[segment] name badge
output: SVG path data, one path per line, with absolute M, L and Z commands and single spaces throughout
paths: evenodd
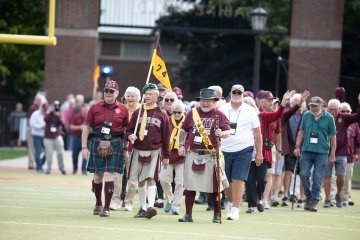
M 316 133 L 311 133 L 310 138 L 310 143 L 313 144 L 317 144 L 318 142 L 318 134 Z
M 54 133 L 57 132 L 57 128 L 55 126 L 51 126 L 50 128 L 50 132 Z
M 230 123 L 230 135 L 235 135 L 236 133 L 237 123 Z
M 110 134 L 110 128 L 104 127 L 101 128 L 101 133 L 106 134 Z
M 148 132 L 148 130 L 146 128 L 144 131 L 144 136 L 147 136 Z

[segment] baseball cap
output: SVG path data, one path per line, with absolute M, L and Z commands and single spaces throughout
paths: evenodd
M 119 89 L 118 85 L 115 81 L 111 80 L 110 80 L 106 82 L 104 89 L 110 89 L 118 91 Z
M 271 92 L 269 91 L 259 91 L 257 95 L 257 97 L 259 100 L 266 99 L 275 99 L 275 98 Z
M 244 90 L 244 87 L 242 85 L 238 84 L 232 86 L 231 91 L 238 90 L 242 92 L 243 94 Z
M 157 91 L 159 90 L 157 85 L 153 83 L 147 83 L 147 85 L 146 83 L 142 89 L 142 91 L 143 95 L 146 91 L 153 90 L 157 90 Z
M 308 105 L 323 105 L 324 103 L 323 99 L 317 96 L 315 96 L 311 98 Z

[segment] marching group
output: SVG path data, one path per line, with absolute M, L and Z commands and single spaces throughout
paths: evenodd
M 89 104 L 85 104 L 82 94 L 68 99 L 68 106 L 61 105 L 57 100 L 49 106 L 44 95 L 38 94 L 33 102 L 38 109 L 31 114 L 29 130 L 34 144 L 36 171 L 42 173 L 41 147 L 44 143 L 47 166 L 46 173 L 51 173 L 52 153 L 57 152 L 60 171 L 66 175 L 63 160 L 64 142 L 60 132 L 62 128 L 68 131 L 67 144 L 73 155 L 73 173 L 77 173 L 79 152 L 82 160 L 82 174 L 93 173 L 92 187 L 96 200 L 93 214 L 109 218 L 110 211 L 120 209 L 123 204 L 126 211 L 132 211 L 134 197 L 138 196 L 140 207 L 135 217 L 150 219 L 157 215 L 156 207 L 163 208 L 164 212 L 179 216 L 183 197 L 185 201 L 185 213 L 178 222 L 193 222 L 193 207 L 195 202 L 203 202 L 208 198 L 209 210 L 213 210 L 213 223 L 221 223 L 221 209 L 227 209 L 226 220 L 239 220 L 239 207 L 246 198 L 247 206 L 246 213 L 262 212 L 278 205 L 287 206 L 292 202 L 310 212 L 316 212 L 322 186 L 324 187 L 323 207 L 346 207 L 351 205 L 351 180 L 354 161 L 359 160 L 360 138 L 360 107 L 353 114 L 349 104 L 345 102 L 345 88 L 336 88 L 335 98 L 325 102 L 321 97 L 313 96 L 306 102 L 310 95 L 309 91 L 298 93 L 292 90 L 285 93 L 281 100 L 273 96 L 270 91 L 261 90 L 254 94 L 238 84 L 233 86 L 227 98 L 223 99 L 221 86 L 202 88 L 196 102 L 184 103 L 181 89 L 177 87 L 168 92 L 161 84 L 147 83 L 141 90 L 129 86 L 124 93 L 125 103 L 118 101 L 119 87 L 115 81 L 110 80 L 105 83 L 104 92 Z M 299 191 L 295 191 L 296 175 L 300 176 L 301 181 Z M 197 191 L 200 197 L 195 201 Z M 283 198 L 278 196 L 283 191 Z M 360 93 L 358 99 L 360 105 Z

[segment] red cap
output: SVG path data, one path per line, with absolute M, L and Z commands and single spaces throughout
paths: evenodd
M 110 89 L 114 90 L 119 91 L 119 89 L 118 85 L 115 81 L 111 80 L 110 80 L 106 82 L 104 89 Z
M 245 91 L 243 94 L 244 97 L 249 97 L 254 98 L 254 94 L 250 91 Z
M 259 100 L 266 99 L 275 99 L 275 98 L 271 92 L 269 91 L 259 91 L 257 95 L 257 97 Z

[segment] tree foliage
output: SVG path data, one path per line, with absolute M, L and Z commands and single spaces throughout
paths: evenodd
M 5 96 L 14 97 L 16 101 L 22 102 L 26 104 L 32 99 L 36 91 L 43 82 L 44 56 L 44 46 L 8 44 L 0 43 L 0 96 Z M 41 35 L 45 35 L 46 15 L 46 1 L 42 0 L 28 0 L 14 1 L 0 0 L 0 32 L 8 34 Z
M 175 80 L 175 85 L 179 85 L 191 93 L 195 93 L 199 88 L 206 87 L 210 85 L 219 85 L 223 87 L 226 94 L 232 85 L 236 83 L 242 83 L 248 91 L 252 85 L 254 54 L 254 39 L 252 35 L 227 33 L 203 33 L 191 31 L 183 32 L 163 31 L 161 34 L 163 40 L 176 43 L 180 51 L 186 56 L 179 68 L 176 75 L 171 77 Z M 214 28 L 229 27 L 235 29 L 251 30 L 250 16 L 249 14 L 252 9 L 257 6 L 257 1 L 245 0 L 209 0 L 197 2 L 197 4 L 218 8 L 229 6 L 241 12 L 241 14 L 231 18 L 205 15 L 201 16 L 196 16 L 196 10 L 192 10 L 184 12 L 172 8 L 169 14 L 158 19 L 157 24 L 163 26 L 172 26 Z M 277 55 L 280 54 L 287 56 L 288 46 L 288 37 L 285 35 L 274 35 L 266 34 L 262 36 L 263 45 L 262 50 L 261 77 L 261 87 L 273 90 L 275 86 Z M 263 5 L 269 12 L 268 29 L 285 32 L 289 29 L 290 0 L 269 1 L 262 1 Z

